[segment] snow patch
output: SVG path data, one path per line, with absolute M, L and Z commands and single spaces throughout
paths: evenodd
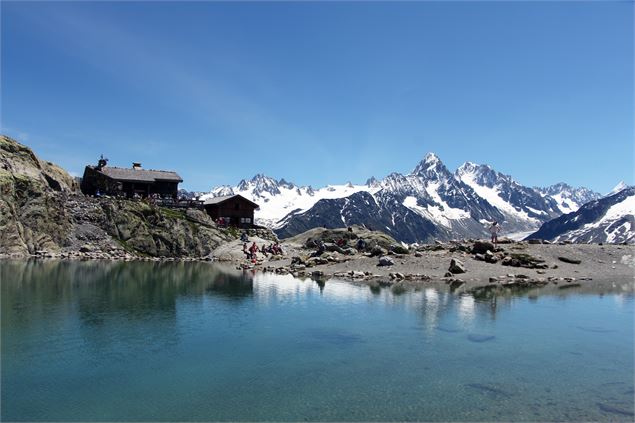
M 436 198 L 432 194 L 431 197 L 441 205 L 429 205 L 426 207 L 422 207 L 417 204 L 417 197 L 409 196 L 405 198 L 402 204 L 409 209 L 418 214 L 428 219 L 430 219 L 450 229 L 452 220 L 464 219 L 470 217 L 469 213 L 463 210 L 449 207 L 447 203 L 443 202 L 436 192 L 435 190 Z M 429 193 L 433 190 L 427 192 Z
M 461 174 L 461 180 L 472 188 L 476 193 L 476 194 L 484 199 L 502 212 L 513 217 L 527 221 L 538 226 L 540 222 L 538 219 L 532 218 L 524 211 L 518 210 L 509 203 L 500 197 L 498 188 L 491 188 L 480 185 L 474 180 L 474 174 L 468 173 Z

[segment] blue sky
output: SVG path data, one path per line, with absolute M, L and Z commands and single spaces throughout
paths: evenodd
M 452 171 L 465 161 L 488 164 L 528 186 L 545 186 L 561 181 L 607 193 L 620 180 L 634 184 L 633 51 L 633 2 L 279 2 L 273 3 L 177 2 L 1 2 L 2 131 L 32 147 L 37 154 L 79 175 L 104 152 L 112 165 L 127 166 L 138 160 L 147 168 L 178 170 L 187 189 L 204 190 L 262 173 L 301 184 L 362 183 L 370 176 L 383 177 L 392 172 L 409 173 L 429 150 L 436 153 Z

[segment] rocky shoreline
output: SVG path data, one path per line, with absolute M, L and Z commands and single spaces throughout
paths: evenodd
M 292 239 L 283 244 L 291 253 L 285 258 L 276 257 L 273 261 L 263 258 L 254 263 L 244 259 L 233 260 L 238 269 L 248 269 L 325 280 L 333 278 L 382 286 L 418 286 L 434 283 L 446 284 L 452 289 L 463 287 L 536 287 L 551 285 L 564 289 L 586 285 L 628 281 L 632 286 L 635 279 L 635 245 L 613 245 L 530 242 L 506 240 L 496 246 L 484 240 L 465 240 L 416 246 L 409 249 L 397 243 L 386 248 L 376 244 L 365 251 L 358 251 L 353 248 L 336 248 L 331 244 L 326 244 L 327 251 L 319 254 L 303 245 L 296 245 Z M 368 237 L 369 233 L 359 233 L 360 237 Z M 324 234 L 332 231 L 317 229 Z
M 240 240 L 235 239 L 221 245 L 209 255 L 176 257 L 160 256 L 146 256 L 132 253 L 120 247 L 112 247 L 110 251 L 93 250 L 87 245 L 76 251 L 51 252 L 43 250 L 28 256 L 0 254 L 0 259 L 99 260 L 167 262 L 223 262 L 243 271 L 272 273 L 300 278 L 310 278 L 322 283 L 334 279 L 366 284 L 372 287 L 389 287 L 396 290 L 435 284 L 447 285 L 450 290 L 466 289 L 520 288 L 551 286 L 560 290 L 583 286 L 594 286 L 616 282 L 627 282 L 631 289 L 635 288 L 635 245 L 614 245 L 520 242 L 507 240 L 495 247 L 484 240 L 468 240 L 422 245 L 410 248 L 395 244 L 386 248 L 378 244 L 368 247 L 366 252 L 351 248 L 334 248 L 332 244 L 325 247 L 331 250 L 318 254 L 293 240 L 283 241 L 284 256 L 259 255 L 255 262 L 244 258 Z M 269 240 L 258 236 L 264 234 L 260 231 L 251 233 L 250 241 L 261 245 Z M 339 230 L 322 230 L 322 235 L 332 236 Z M 361 236 L 372 237 L 371 233 L 360 233 Z M 228 257 L 227 249 L 237 253 Z

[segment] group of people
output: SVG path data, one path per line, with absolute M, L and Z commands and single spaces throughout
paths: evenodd
M 276 255 L 283 255 L 284 253 L 282 248 L 278 242 L 271 244 L 267 245 L 263 244 L 262 247 L 258 247 L 255 241 L 249 247 L 247 242 L 243 242 L 243 252 L 248 260 L 256 260 L 258 251 L 266 257 L 267 254 Z

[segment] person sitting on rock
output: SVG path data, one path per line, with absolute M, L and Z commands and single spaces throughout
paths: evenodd
M 257 247 L 255 240 L 249 249 L 249 252 L 250 250 L 252 260 L 256 258 L 256 254 L 259 250 L 258 245 Z
M 360 251 L 365 250 L 366 246 L 366 242 L 361 238 L 359 238 L 357 242 L 357 249 Z
M 318 257 L 322 255 L 326 250 L 326 248 L 323 241 L 319 240 L 314 242 L 317 244 L 317 250 L 310 255 L 310 257 Z

